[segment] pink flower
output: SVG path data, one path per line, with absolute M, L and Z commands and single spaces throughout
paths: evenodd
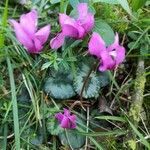
M 32 10 L 32 11 L 26 14 L 21 15 L 19 23 L 13 19 L 10 19 L 10 23 L 11 23 L 14 29 L 16 36 L 16 37 L 20 43 L 24 45 L 24 46 L 30 54 L 31 53 L 40 53 L 43 47 L 43 44 L 47 41 L 50 31 L 50 25 L 48 25 L 38 30 L 37 29 L 37 18 L 38 20 L 37 12 L 36 10 Z
M 57 49 L 62 46 L 64 42 L 65 36 L 71 37 L 77 39 L 83 39 L 86 35 L 87 33 L 91 31 L 94 25 L 94 15 L 92 13 L 88 12 L 88 7 L 87 3 L 81 3 L 77 5 L 78 18 L 76 19 L 72 18 L 69 16 L 65 14 L 59 14 L 59 22 L 61 26 L 62 32 L 58 34 L 55 38 L 52 39 L 52 42 L 50 42 L 50 45 L 52 49 Z M 60 36 L 61 34 L 61 38 L 59 38 Z
M 64 109 L 64 113 L 57 113 L 55 116 L 55 117 L 59 122 L 61 127 L 63 128 L 72 129 L 76 128 L 76 115 L 72 114 L 74 115 L 70 115 L 70 111 L 66 109 Z
M 99 67 L 99 70 L 102 71 L 110 70 L 115 68 L 121 63 L 122 63 L 125 58 L 125 48 L 123 46 L 119 45 L 119 38 L 117 32 L 116 34 L 114 43 L 107 47 L 106 46 L 105 42 L 104 41 L 98 33 L 94 32 L 92 35 L 91 39 L 90 39 L 88 47 L 89 47 L 89 50 L 88 50 L 91 55 L 94 55 L 101 59 L 101 63 Z

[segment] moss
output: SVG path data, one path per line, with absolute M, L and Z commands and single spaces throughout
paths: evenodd
M 134 140 L 130 140 L 128 141 L 128 145 L 132 150 L 136 150 L 136 141 Z
M 139 119 L 140 121 L 139 115 L 141 111 L 143 102 L 143 95 L 145 87 L 146 79 L 145 75 L 143 74 L 145 73 L 144 66 L 144 62 L 143 60 L 139 60 L 137 71 L 137 75 L 135 81 L 134 87 L 134 91 L 135 91 L 132 97 L 132 99 L 133 103 L 132 103 L 130 108 L 129 115 L 136 125 L 137 123 L 138 125 Z
M 132 106 L 132 108 L 129 113 L 129 116 L 133 118 L 132 119 L 135 121 L 133 122 L 139 122 L 139 118 L 140 120 L 139 115 L 141 111 L 141 106 L 137 104 L 136 104 Z
M 145 89 L 146 78 L 144 74 L 145 73 L 144 64 L 144 60 L 139 60 L 138 65 L 136 76 L 134 87 L 134 93 L 132 97 L 132 103 L 130 107 L 129 116 L 131 120 L 135 127 L 138 127 L 138 124 L 140 120 L 140 114 L 142 110 L 143 98 L 144 89 Z M 130 138 L 127 143 L 128 143 L 129 148 L 131 148 L 133 150 L 137 149 L 136 148 L 136 136 L 134 136 L 134 132 L 132 137 L 130 137 Z

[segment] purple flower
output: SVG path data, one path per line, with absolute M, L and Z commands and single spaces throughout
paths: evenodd
M 72 114 L 74 115 L 71 115 L 69 110 L 65 109 L 64 108 L 64 113 L 57 113 L 55 116 L 55 117 L 59 122 L 61 127 L 63 128 L 72 129 L 76 128 L 76 115 Z
M 106 46 L 105 42 L 104 41 L 98 33 L 94 32 L 92 35 L 91 39 L 90 39 L 88 47 L 89 47 L 89 50 L 88 50 L 91 55 L 94 55 L 101 59 L 101 63 L 99 67 L 99 70 L 102 71 L 110 70 L 115 68 L 121 63 L 122 63 L 125 58 L 125 48 L 123 46 L 119 45 L 119 38 L 117 32 L 116 34 L 114 43 L 107 47 Z
M 65 14 L 59 14 L 59 22 L 61 26 L 62 32 L 58 34 L 55 38 L 52 39 L 52 42 L 50 42 L 50 45 L 52 49 L 57 49 L 63 45 L 65 36 L 71 37 L 77 39 L 83 39 L 89 31 L 91 31 L 94 25 L 94 15 L 92 13 L 88 12 L 88 7 L 87 3 L 81 3 L 77 5 L 78 18 L 76 19 L 71 17 Z M 61 39 L 60 37 L 61 34 Z
M 38 30 L 37 29 L 37 18 L 38 20 L 37 12 L 36 10 L 32 10 L 32 11 L 26 14 L 21 15 L 19 23 L 13 19 L 10 19 L 10 23 L 11 23 L 13 27 L 17 38 L 20 43 L 22 43 L 29 53 L 40 53 L 43 47 L 43 44 L 47 41 L 50 31 L 50 25 L 45 26 Z

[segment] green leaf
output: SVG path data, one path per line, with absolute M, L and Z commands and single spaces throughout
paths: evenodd
M 133 10 L 136 11 L 140 8 L 145 4 L 147 0 L 132 0 L 132 4 L 131 2 Z
M 34 145 L 38 146 L 42 145 L 43 141 L 43 136 L 41 135 L 36 135 L 35 137 L 31 139 L 31 143 Z
M 72 130 L 66 129 L 68 130 L 63 130 L 63 132 L 58 135 L 59 138 L 63 146 L 64 145 L 68 145 L 73 149 L 78 149 L 82 147 L 84 145 L 86 137 L 84 135 L 78 134 L 78 129 L 70 129 Z M 81 118 L 77 117 L 78 128 L 79 126 L 83 127 L 80 125 L 85 125 L 86 123 Z
M 79 0 L 80 3 L 89 3 L 89 0 Z
M 47 62 L 43 64 L 41 70 L 47 69 L 50 65 L 51 67 L 52 62 Z
M 117 0 L 94 0 L 91 2 L 95 3 L 102 2 L 110 4 L 119 4 Z
M 96 119 L 105 120 L 110 120 L 115 121 L 126 122 L 126 121 L 123 117 L 109 116 L 99 116 L 95 117 Z
M 50 77 L 46 80 L 44 87 L 44 91 L 52 97 L 56 99 L 67 99 L 72 97 L 75 96 L 75 92 L 73 88 L 73 77 L 70 70 L 64 70 L 63 66 L 61 69 L 60 67 L 58 71 L 52 71 L 52 73 Z
M 130 33 L 129 31 L 127 35 L 133 40 L 137 40 L 138 38 L 139 37 L 135 34 L 137 33 L 135 33 L 131 31 Z
M 127 13 L 132 16 L 132 13 L 127 0 L 117 0 L 120 5 L 121 5 L 124 10 L 126 10 Z
M 51 117 L 47 119 L 46 123 L 47 131 L 52 135 L 57 135 L 61 133 L 62 131 L 63 133 L 63 130 L 58 123 L 58 121 L 53 117 L 55 116 L 51 116 Z
M 59 3 L 61 0 L 50 0 L 50 3 L 53 4 Z
M 87 98 L 98 97 L 100 88 L 100 83 L 98 77 L 97 78 L 96 73 L 92 72 L 89 77 L 88 82 L 86 84 L 85 88 L 84 88 L 82 96 L 85 98 Z M 84 84 L 85 81 L 86 83 L 85 79 L 87 78 L 88 73 L 90 69 L 86 64 L 83 64 L 82 68 L 80 71 L 79 69 L 75 78 L 74 87 L 76 92 L 80 95 L 82 90 L 82 88 Z
M 80 135 L 75 132 L 77 130 L 65 130 L 64 132 L 58 135 L 60 140 L 63 145 L 69 145 L 74 149 L 78 149 L 84 145 L 85 141 L 85 136 L 81 135 Z
M 2 74 L 0 74 L 0 88 L 3 86 L 4 82 Z
M 143 55 L 147 55 L 149 52 L 149 45 L 145 44 L 146 45 L 142 45 L 140 48 L 140 54 Z
M 96 13 L 96 12 L 95 8 L 91 5 L 89 5 L 89 12 L 91 12 L 94 16 Z
M 115 36 L 113 31 L 111 27 L 103 20 L 100 19 L 96 21 L 95 24 L 93 31 L 99 33 L 102 37 L 106 43 L 108 45 L 112 44 L 114 41 L 114 36 Z
M 63 52 L 63 55 L 67 54 L 65 52 L 68 52 L 68 50 L 70 50 L 71 48 L 73 48 L 77 46 L 82 42 L 82 40 L 76 40 L 72 38 L 67 38 L 65 39 L 65 44 L 62 46 L 62 49 L 64 52 Z M 64 53 L 65 53 L 65 54 Z
M 78 4 L 81 3 L 89 3 L 89 0 L 69 0 L 70 5 L 74 8 L 76 9 Z
M 69 3 L 68 0 L 61 0 L 60 3 L 60 13 L 66 13 L 68 4 Z
M 98 73 L 92 71 L 89 76 L 87 80 L 87 77 L 91 69 L 92 65 L 95 60 L 94 58 L 89 58 L 87 57 L 84 62 L 79 63 L 79 65 L 76 77 L 75 76 L 74 85 L 75 91 L 80 95 L 84 85 L 84 91 L 83 89 L 82 97 L 87 98 L 92 98 L 97 97 L 99 96 L 99 92 L 100 88 L 105 86 L 109 83 L 108 76 L 106 73 L 102 73 L 98 72 Z
M 144 137 L 137 129 L 132 123 L 128 120 L 129 123 L 131 128 L 132 128 L 135 134 L 140 138 L 142 144 L 143 143 L 149 150 L 150 148 L 150 144 L 149 143 Z
M 69 0 L 70 5 L 74 8 L 76 8 L 79 3 L 79 0 Z
M 133 49 L 137 49 L 139 47 L 139 43 L 137 44 L 134 43 L 136 42 L 130 42 L 128 45 L 128 46 L 131 50 L 131 47 Z
M 103 87 L 107 86 L 109 83 L 109 79 L 110 81 L 109 76 L 109 75 L 107 71 L 103 72 L 97 72 L 97 76 L 98 76 L 100 82 L 100 86 Z

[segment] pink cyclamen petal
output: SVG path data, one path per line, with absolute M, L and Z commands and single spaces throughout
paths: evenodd
M 119 38 L 118 33 L 116 33 L 114 42 L 110 45 L 109 45 L 107 49 L 108 51 L 112 51 L 114 49 L 119 46 Z
M 37 11 L 33 10 L 32 11 L 26 14 L 21 15 L 20 20 L 20 24 L 25 32 L 29 34 L 27 35 L 33 36 L 37 29 L 36 27 L 37 25 L 37 20 L 38 18 Z
M 55 117 L 59 122 L 60 124 L 62 120 L 64 115 L 61 113 L 57 113 L 55 116 Z
M 90 13 L 88 13 L 86 17 L 82 22 L 82 27 L 85 29 L 86 33 L 90 32 L 94 26 L 94 16 Z
M 73 115 L 69 117 L 69 119 L 71 123 L 71 128 L 75 128 L 76 127 L 76 123 L 74 123 L 77 118 L 76 119 L 76 115 Z
M 88 7 L 87 3 L 80 3 L 78 6 L 78 15 L 79 15 L 77 20 L 79 21 L 81 25 L 84 29 L 86 33 L 87 33 L 92 30 L 92 29 L 94 26 L 94 15 L 92 13 L 88 12 Z
M 50 33 L 50 25 L 48 25 L 44 27 L 39 30 L 35 33 L 36 38 L 38 38 L 43 45 L 47 40 Z
M 76 9 L 77 9 L 78 13 L 78 17 L 77 19 L 73 18 L 72 18 L 69 16 L 65 14 L 61 14 L 60 12 L 59 17 L 59 22 L 61 26 L 62 30 L 62 34 L 65 36 L 71 37 L 77 39 L 83 39 L 86 35 L 87 33 L 91 31 L 94 25 L 94 15 L 92 15 L 92 14 L 88 12 L 88 7 L 87 3 L 79 3 Z M 52 42 L 54 40 L 53 38 Z M 57 47 L 56 45 L 55 47 Z
M 35 38 L 34 37 L 33 43 L 34 41 L 34 46 L 36 46 L 32 49 L 28 51 L 31 53 L 36 54 L 40 53 L 43 48 L 42 43 L 39 39 Z
M 78 22 L 74 19 L 64 14 L 59 14 L 59 21 L 61 25 L 62 29 L 62 33 L 66 36 L 72 37 L 75 38 L 79 39 L 77 38 L 82 38 L 85 32 L 84 28 L 78 24 Z
M 116 60 L 116 65 L 120 64 L 121 63 L 122 63 L 125 58 L 125 48 L 124 47 L 119 45 L 119 38 L 118 33 L 116 33 L 114 43 L 109 46 L 108 47 L 107 49 L 109 52 L 110 53 L 115 51 L 116 53 L 115 62 Z
M 98 33 L 94 32 L 92 35 L 92 36 L 89 42 L 88 47 L 89 49 L 88 50 L 91 55 L 96 55 L 94 56 L 100 57 L 101 50 L 102 51 L 106 51 L 106 48 L 105 43 L 101 37 Z
M 61 127 L 64 128 L 71 128 L 71 124 L 70 126 L 71 123 L 68 117 L 64 116 L 60 124 Z
M 30 54 L 31 53 L 36 53 L 34 54 L 40 53 L 43 48 L 43 44 L 47 41 L 50 31 L 50 25 L 48 25 L 44 27 L 37 31 L 37 17 L 38 19 L 37 12 L 34 10 L 31 11 L 31 12 L 21 15 L 20 19 L 20 23 L 12 19 L 11 18 L 10 22 L 13 26 L 16 36 L 19 42 L 24 45 L 24 46 Z
M 77 7 L 78 13 L 78 19 L 83 20 L 84 20 L 88 13 L 88 7 L 87 3 L 79 3 Z
M 101 37 L 98 33 L 93 33 L 93 34 L 89 42 L 89 50 L 88 50 L 91 55 L 94 55 L 101 59 L 101 64 L 100 62 L 99 70 L 102 71 L 110 70 L 115 68 L 121 63 L 122 63 L 125 58 L 125 49 L 124 47 L 119 45 L 119 37 L 117 33 L 115 37 L 114 43 L 109 46 L 107 47 L 109 48 L 107 48 L 105 43 Z
M 64 113 L 57 113 L 55 116 L 55 117 L 59 122 L 61 127 L 63 128 L 72 129 L 76 128 L 76 116 L 75 115 L 71 115 L 69 110 L 65 109 L 64 108 Z
M 78 38 L 79 34 L 78 30 L 75 25 L 65 24 L 64 26 L 63 24 L 62 31 L 65 36 L 68 36 L 74 38 Z
M 73 25 L 75 23 L 75 19 L 74 19 L 69 16 L 65 14 L 61 14 L 60 12 L 59 17 L 59 22 L 62 28 L 63 26 L 63 25 L 69 22 L 70 23 L 71 21 Z
M 34 45 L 31 39 L 25 32 L 19 23 L 12 19 L 9 20 L 9 21 L 12 25 L 14 29 L 16 36 L 19 42 L 23 44 L 27 49 L 31 49 L 35 46 Z
M 55 36 L 52 40 L 51 38 L 50 45 L 50 47 L 53 49 L 57 49 L 61 47 L 64 43 L 65 39 L 65 37 L 63 33 L 60 33 L 56 35 L 56 38 Z
M 116 57 L 116 65 L 118 65 L 123 62 L 123 61 L 125 58 L 125 48 L 122 46 L 118 46 L 116 49 L 117 56 Z
M 101 51 L 100 55 L 101 61 L 101 65 L 100 63 L 99 69 L 100 71 L 104 71 L 114 69 L 115 65 L 115 62 L 112 58 L 107 51 L 106 49 L 105 51 Z
M 64 115 L 68 117 L 70 117 L 70 111 L 69 110 L 64 108 Z

